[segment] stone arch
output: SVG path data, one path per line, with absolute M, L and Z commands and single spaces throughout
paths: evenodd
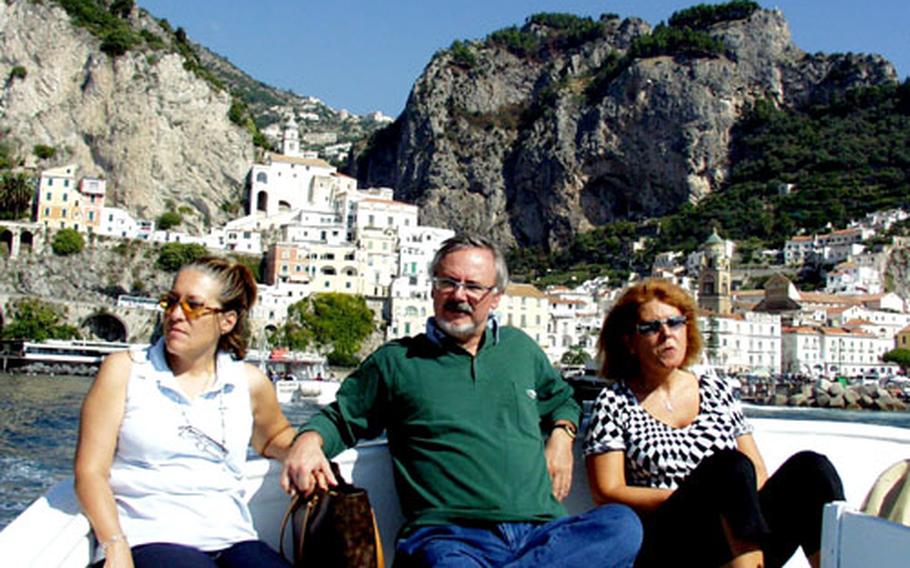
M 117 316 L 109 313 L 97 313 L 86 317 L 79 327 L 92 335 L 106 341 L 116 341 L 123 342 L 127 341 L 128 336 L 126 324 Z
M 0 234 L 0 253 L 4 256 L 10 256 L 14 250 L 13 245 L 14 236 L 12 232 L 8 229 L 4 229 Z
M 256 210 L 258 211 L 267 212 L 268 208 L 268 191 L 260 191 L 257 195 Z
M 288 201 L 280 200 L 278 204 L 278 209 L 280 212 L 284 212 L 292 210 L 291 209 L 291 205 Z
M 34 247 L 35 238 L 34 234 L 30 231 L 23 231 L 20 235 L 20 251 L 27 253 L 31 253 Z

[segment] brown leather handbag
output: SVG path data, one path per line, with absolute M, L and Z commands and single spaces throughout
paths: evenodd
M 378 527 L 366 490 L 348 483 L 341 475 L 337 464 L 332 461 L 331 466 L 338 485 L 327 491 L 317 491 L 307 498 L 299 494 L 293 497 L 282 522 L 280 534 L 280 553 L 284 556 L 284 535 L 289 519 L 292 525 L 294 552 L 292 562 L 294 567 L 384 568 L 383 554 Z

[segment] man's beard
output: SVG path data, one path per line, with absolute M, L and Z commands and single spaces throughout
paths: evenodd
M 437 325 L 448 335 L 459 340 L 465 340 L 471 338 L 476 331 L 479 324 L 472 322 L 460 324 L 456 324 L 437 317 L 436 320 Z M 458 312 L 470 315 L 474 313 L 474 308 L 467 302 L 462 302 L 450 301 L 443 306 L 446 311 Z

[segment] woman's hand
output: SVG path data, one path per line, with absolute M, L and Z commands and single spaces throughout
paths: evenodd
M 133 568 L 134 565 L 129 544 L 125 539 L 109 544 L 105 550 L 105 559 L 104 568 Z

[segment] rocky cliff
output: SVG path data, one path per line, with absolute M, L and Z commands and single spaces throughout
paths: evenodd
M 195 214 L 184 215 L 190 228 L 201 229 L 207 222 L 220 223 L 228 219 L 224 207 L 240 202 L 244 180 L 254 154 L 250 133 L 228 120 L 231 97 L 187 70 L 181 56 L 165 49 L 135 49 L 113 59 L 101 51 L 99 39 L 72 24 L 66 12 L 55 3 L 11 0 L 0 3 L 0 78 L 7 79 L 0 93 L 0 128 L 4 141 L 17 147 L 20 157 L 31 153 L 32 145 L 41 144 L 55 148 L 55 157 L 37 164 L 42 168 L 65 163 L 78 163 L 81 175 L 102 176 L 108 180 L 108 204 L 121 206 L 150 219 L 161 213 L 170 201 L 175 207 L 188 206 Z M 157 22 L 136 10 L 133 15 L 134 25 L 161 35 Z M 25 71 L 17 76 L 11 71 L 18 67 Z
M 753 101 L 764 99 L 795 108 L 812 98 L 853 87 L 896 81 L 894 67 L 880 56 L 806 54 L 793 44 L 785 18 L 779 11 L 757 10 L 744 18 L 715 22 L 697 31 L 721 48 L 712 53 L 684 50 L 656 54 L 640 49 L 643 40 L 656 35 L 647 22 L 603 16 L 598 32 L 582 41 L 567 41 L 563 31 L 531 20 L 520 30 L 511 30 L 511 43 L 493 35 L 483 41 L 457 43 L 433 57 L 413 87 L 406 109 L 393 125 L 374 138 L 352 167 L 361 184 L 395 186 L 397 198 L 421 204 L 422 222 L 484 232 L 506 246 L 543 244 L 558 247 L 575 234 L 618 219 L 650 217 L 670 212 L 719 188 L 728 174 L 730 144 L 736 122 Z M 523 41 L 534 49 L 515 49 Z

